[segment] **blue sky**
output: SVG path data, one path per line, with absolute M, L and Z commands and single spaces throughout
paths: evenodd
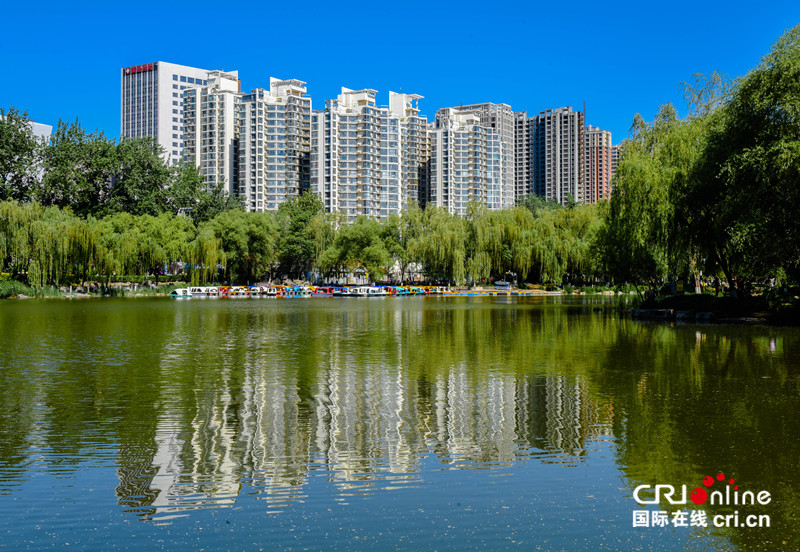
M 0 11 L 0 57 L 6 70 L 0 72 L 0 107 L 26 109 L 34 121 L 55 125 L 59 118 L 69 121 L 79 118 L 85 128 L 119 136 L 119 68 L 158 60 L 211 69 L 239 70 L 243 90 L 268 86 L 269 76 L 306 80 L 315 110 L 339 93 L 340 87 L 377 89 L 379 104 L 388 104 L 388 91 L 422 94 L 421 110 L 431 121 L 437 108 L 485 101 L 502 102 L 529 113 L 570 104 L 579 111 L 586 101 L 587 122 L 612 131 L 615 144 L 627 136 L 630 124 L 637 111 L 651 121 L 659 105 L 671 101 L 684 113 L 680 82 L 717 69 L 735 78 L 751 69 L 785 30 L 800 22 L 800 1 L 663 3 L 621 1 L 546 3 L 506 1 L 422 2 L 178 2 L 172 3 L 46 2 L 6 4 Z

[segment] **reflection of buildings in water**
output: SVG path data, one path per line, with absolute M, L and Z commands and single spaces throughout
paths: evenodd
M 511 376 L 497 375 L 492 378 L 470 373 L 466 366 L 452 368 L 448 374 L 436 382 L 434 397 L 437 452 L 445 461 L 495 462 L 508 463 L 513 461 L 515 454 L 516 429 L 514 425 L 514 408 L 515 381 Z
M 162 518 L 186 508 L 232 505 L 245 483 L 274 509 L 299 498 L 312 470 L 328 474 L 342 492 L 386 481 L 419 479 L 420 460 L 432 453 L 454 468 L 507 465 L 527 456 L 565 463 L 578 462 L 586 453 L 587 441 L 607 428 L 584 379 L 561 376 L 528 376 L 502 371 L 482 371 L 464 363 L 445 370 L 403 367 L 402 341 L 392 334 L 375 356 L 366 358 L 333 335 L 323 365 L 310 370 L 289 364 L 278 350 L 241 339 L 225 350 L 217 350 L 217 363 L 187 366 L 187 357 L 170 349 L 175 346 L 190 349 L 191 344 L 174 338 L 162 357 L 159 406 L 151 444 L 119 460 L 129 466 L 120 470 L 120 503 L 143 509 Z
M 309 442 L 308 425 L 302 418 L 300 410 L 301 400 L 299 395 L 296 374 L 257 362 L 245 367 L 245 377 L 243 382 L 240 408 L 241 432 L 237 439 L 241 456 L 239 460 L 242 470 L 249 472 L 250 484 L 256 488 L 264 490 L 267 500 L 272 503 L 281 503 L 296 497 L 292 495 L 291 489 L 302 486 L 307 479 Z
M 412 389 L 404 372 L 397 367 L 377 366 L 366 369 L 355 368 L 355 364 L 346 362 L 341 365 L 329 367 L 325 380 L 320 380 L 315 394 L 316 408 L 314 443 L 317 451 L 322 453 L 335 478 L 345 481 L 361 480 L 365 474 L 384 472 L 393 473 L 418 472 L 418 457 L 414 454 L 423 448 L 423 439 L 417 419 Z
M 557 453 L 566 461 L 573 462 L 586 454 L 586 443 L 588 439 L 596 438 L 607 430 L 608 425 L 601 415 L 596 402 L 590 399 L 586 382 L 579 378 L 571 379 L 564 376 L 540 376 L 531 379 L 519 386 L 517 396 L 517 422 L 522 447 L 549 453 Z

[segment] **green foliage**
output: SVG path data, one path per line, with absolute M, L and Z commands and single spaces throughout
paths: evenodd
M 162 156 L 163 150 L 152 137 L 133 140 L 121 140 L 110 154 L 112 166 L 108 184 L 108 191 L 104 201 L 104 211 L 109 213 L 124 212 L 136 215 L 157 215 L 164 212 L 167 191 L 170 183 L 170 177 L 176 174 L 165 165 Z
M 96 214 L 105 203 L 108 195 L 112 177 L 115 173 L 114 142 L 98 132 L 87 134 L 77 121 L 71 125 L 60 120 L 51 137 L 51 144 L 44 149 L 43 158 L 44 176 L 40 186 L 33 198 L 47 206 L 69 207 L 79 215 Z
M 182 170 L 179 177 L 187 182 L 186 189 L 192 191 L 193 195 L 187 193 L 182 201 L 190 206 L 191 216 L 196 225 L 209 220 L 224 212 L 231 210 L 244 211 L 244 201 L 241 197 L 228 194 L 221 183 L 209 190 L 203 184 L 197 168 L 189 167 Z M 192 186 L 199 181 L 197 188 Z
M 390 263 L 392 258 L 381 237 L 382 229 L 380 222 L 362 216 L 357 218 L 352 224 L 341 227 L 332 245 L 324 251 L 320 257 L 320 267 L 331 268 L 338 270 L 343 269 L 349 272 L 365 272 L 368 277 L 375 281 L 381 279 L 387 272 L 386 268 Z
M 205 225 L 219 238 L 223 254 L 227 260 L 227 280 L 253 283 L 257 281 L 266 273 L 271 271 L 277 260 L 277 248 L 278 224 L 273 214 L 230 210 L 221 213 Z
M 611 200 L 606 213 L 605 225 L 598 236 L 598 243 L 608 273 L 619 282 L 632 282 L 657 288 L 669 275 L 680 271 L 687 266 L 689 254 L 684 237 L 685 227 L 677 222 L 674 188 L 689 178 L 689 171 L 699 157 L 705 142 L 705 120 L 700 118 L 680 120 L 671 103 L 661 107 L 653 124 L 648 126 L 638 114 L 632 128 L 632 138 L 624 143 L 622 160 L 615 176 Z
M 618 281 L 646 283 L 656 289 L 668 277 L 722 274 L 736 296 L 755 284 L 786 275 L 795 282 L 800 276 L 800 157 L 800 25 L 787 32 L 754 70 L 732 84 L 715 72 L 708 77 L 696 76 L 694 85 L 685 87 L 691 111 L 688 117 L 679 120 L 670 105 L 662 107 L 653 125 L 646 125 L 638 115 L 633 128 L 633 138 L 624 144 L 622 160 L 614 181 L 614 191 L 598 242 L 607 271 Z
M 692 238 L 705 255 L 721 268 L 730 282 L 742 277 L 752 281 L 773 277 L 781 268 L 795 280 L 800 276 L 800 245 L 797 238 L 800 227 L 800 112 L 800 25 L 786 33 L 773 47 L 771 52 L 727 94 L 727 101 L 712 114 L 707 145 L 690 181 L 681 190 L 681 206 L 691 206 Z
M 0 281 L 0 298 L 6 298 L 23 295 L 26 296 L 33 296 L 35 292 L 32 288 L 16 280 L 8 280 L 4 281 Z
M 0 107 L 0 201 L 11 199 L 21 201 L 29 200 L 37 181 L 37 172 L 42 146 L 33 134 L 27 112 L 20 113 L 12 107 L 7 113 Z
M 319 197 L 312 193 L 307 192 L 280 205 L 278 211 L 278 222 L 279 232 L 278 255 L 281 273 L 299 277 L 305 270 L 310 269 L 315 257 L 317 245 L 311 231 L 313 219 L 324 211 L 324 206 Z

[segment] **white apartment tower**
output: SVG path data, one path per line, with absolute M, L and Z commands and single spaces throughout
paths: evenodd
M 455 109 L 460 112 L 473 112 L 479 116 L 480 124 L 493 129 L 500 139 L 501 148 L 500 152 L 503 169 L 502 180 L 502 198 L 501 202 L 502 208 L 510 207 L 515 204 L 516 194 L 515 163 L 516 119 L 515 114 L 511 106 L 507 104 L 484 103 L 459 106 Z
M 414 170 L 412 157 L 424 158 L 427 146 L 425 140 L 421 135 L 424 119 L 420 117 L 415 103 L 421 96 L 396 94 L 392 95 L 393 107 L 378 107 L 375 101 L 376 91 L 371 89 L 353 90 L 343 88 L 338 98 L 326 101 L 326 110 L 312 115 L 311 166 L 311 189 L 319 195 L 328 211 L 339 211 L 352 220 L 361 215 L 382 220 L 393 213 L 399 213 L 418 192 L 419 178 L 411 178 L 408 189 L 403 179 L 415 173 L 419 175 L 420 169 Z
M 306 83 L 296 79 L 284 80 L 270 78 L 270 90 L 256 88 L 249 94 L 242 96 L 239 106 L 239 172 L 238 193 L 244 197 L 246 208 L 251 211 L 274 211 L 282 203 L 310 188 L 310 150 L 311 98 L 306 95 Z
M 401 209 L 406 209 L 411 203 L 424 204 L 428 178 L 428 165 L 430 156 L 427 126 L 427 119 L 419 114 L 419 100 L 424 97 L 414 94 L 401 94 L 390 91 L 390 111 L 400 121 L 400 142 L 398 146 L 398 152 L 400 156 Z M 386 153 L 391 157 L 391 151 Z
M 241 96 L 238 72 L 210 71 L 207 75 L 207 85 L 184 90 L 184 96 L 186 137 L 183 156 L 184 160 L 198 167 L 206 185 L 210 188 L 222 184 L 224 190 L 231 194 L 238 194 L 238 167 L 239 163 L 238 146 L 239 135 L 238 104 Z
M 208 70 L 157 61 L 157 62 L 121 68 L 121 118 L 120 137 L 125 138 L 153 137 L 165 151 L 166 159 L 173 164 L 181 159 L 185 133 L 183 103 L 183 92 L 206 84 Z
M 482 123 L 479 114 L 474 112 L 462 112 L 452 108 L 446 108 L 437 112 L 435 126 L 429 129 L 431 148 L 430 177 L 428 204 L 446 208 L 448 212 L 461 216 L 466 215 L 468 203 L 473 200 L 483 203 L 493 210 L 504 208 L 506 185 L 504 160 L 502 156 L 503 144 L 499 133 Z

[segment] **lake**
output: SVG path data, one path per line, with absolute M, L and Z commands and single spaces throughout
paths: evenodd
M 1 301 L 0 315 L 0 550 L 664 550 L 800 549 L 800 331 L 796 328 L 631 321 L 615 308 L 618 297 L 495 297 L 290 298 L 172 300 L 165 298 Z M 708 493 L 708 500 L 695 504 L 695 488 Z M 767 491 L 767 503 L 746 499 Z

